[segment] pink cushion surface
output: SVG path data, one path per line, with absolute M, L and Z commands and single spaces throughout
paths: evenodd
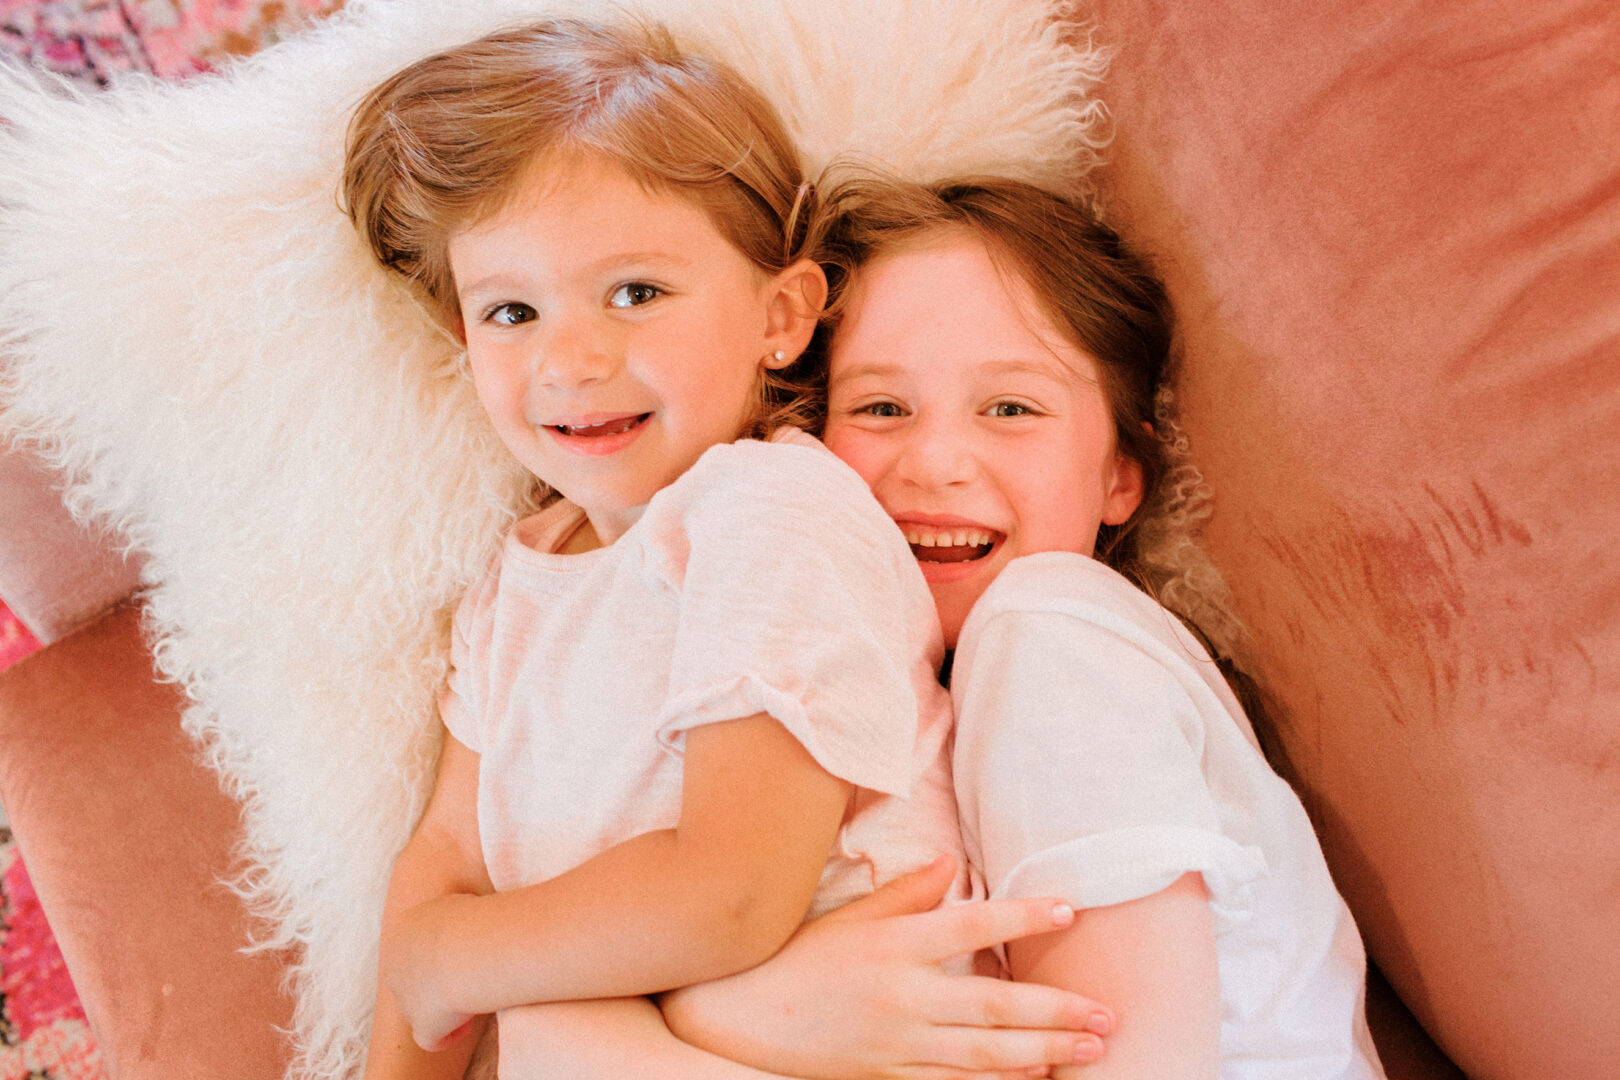
M 1210 542 L 1252 630 L 1248 663 L 1277 710 L 1277 733 L 1374 956 L 1437 1040 L 1474 1078 L 1610 1078 L 1620 1057 L 1620 647 L 1620 563 L 1610 554 L 1620 503 L 1620 9 L 1607 0 L 1391 6 L 1348 1 L 1174 5 L 1102 0 L 1102 37 L 1122 46 L 1106 89 L 1119 129 L 1104 199 L 1126 232 L 1161 263 L 1181 317 L 1186 359 L 1178 384 L 1187 429 L 1218 501 Z
M 291 1020 L 291 1002 L 278 991 L 283 965 L 272 955 L 243 956 L 248 927 L 240 903 L 218 883 L 231 871 L 230 848 L 240 828 L 237 809 L 195 757 L 195 749 L 178 728 L 179 694 L 154 680 L 134 609 L 122 609 L 0 674 L 0 792 L 45 914 L 50 921 L 110 1077 L 116 1080 L 195 1078 L 199 1080 L 271 1080 L 281 1075 L 289 1053 L 280 1029 Z
M 99 615 L 128 595 L 138 583 L 139 559 L 125 559 L 113 550 L 106 536 L 98 536 L 73 522 L 62 503 L 55 477 L 29 456 L 0 439 L 0 595 L 18 617 L 43 643 L 54 641 Z

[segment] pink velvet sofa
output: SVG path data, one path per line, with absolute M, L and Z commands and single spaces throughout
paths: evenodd
M 1620 12 L 1606 0 L 1384 4 L 1247 0 L 1217 6 L 1099 0 L 1100 37 L 1120 47 L 1104 90 L 1118 126 L 1101 198 L 1112 219 L 1161 266 L 1178 309 L 1182 350 L 1176 390 L 1194 452 L 1217 496 L 1206 539 L 1250 630 L 1242 658 L 1267 701 L 1271 749 L 1305 800 L 1377 966 L 1368 1007 L 1392 1078 L 1605 1080 L 1620 1074 L 1620 566 L 1608 552 L 1620 513 Z M 243 913 L 214 882 L 228 867 L 237 814 L 178 733 L 174 691 L 155 683 L 130 596 L 136 568 L 67 520 L 46 476 L 11 451 L 0 457 L 0 592 L 49 647 L 0 677 L 0 792 L 113 1077 L 274 1077 L 286 1058 L 277 1028 L 289 1015 L 276 957 L 242 956 Z

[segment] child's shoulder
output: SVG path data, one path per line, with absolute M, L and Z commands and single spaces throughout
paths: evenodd
M 1163 647 L 1204 660 L 1208 652 L 1174 615 L 1118 571 L 1090 557 L 1076 553 L 1052 551 L 1023 556 L 1010 561 L 976 603 L 963 630 L 963 639 L 977 635 L 990 621 L 1022 615 L 1058 615 L 1076 633 L 1122 637 L 1157 651 Z
M 768 441 L 744 440 L 713 446 L 676 482 L 660 494 L 669 509 L 686 516 L 694 513 L 746 519 L 771 518 L 778 521 L 819 522 L 841 530 L 878 526 L 897 533 L 860 477 L 813 436 L 797 429 L 783 428 Z

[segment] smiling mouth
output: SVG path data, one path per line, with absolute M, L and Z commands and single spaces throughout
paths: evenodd
M 577 425 L 547 425 L 552 429 L 565 436 L 581 438 L 594 438 L 625 433 L 635 428 L 647 420 L 651 414 L 645 413 L 618 418 L 597 424 Z
M 989 555 L 1003 535 L 995 531 L 980 529 L 953 529 L 925 528 L 909 525 L 904 528 L 906 539 L 916 559 L 923 563 L 964 563 L 981 559 Z

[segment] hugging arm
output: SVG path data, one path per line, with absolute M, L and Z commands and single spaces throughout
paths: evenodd
M 669 1027 L 683 1038 L 722 1055 L 791 1074 L 834 1080 L 862 1077 L 940 1078 L 1043 1075 L 1047 1066 L 1094 1062 L 1103 1056 L 1103 1040 L 1114 1024 L 1113 1010 L 1079 993 L 1036 984 L 1020 985 L 988 976 L 945 974 L 940 961 L 1032 935 L 1049 934 L 1068 924 L 1072 912 L 1050 899 L 998 900 L 936 908 L 950 886 L 954 867 L 948 858 L 889 883 L 870 896 L 805 925 L 776 957 L 759 967 L 730 978 L 679 990 L 662 1000 Z
M 776 951 L 805 916 L 851 789 L 824 771 L 779 723 L 763 715 L 703 725 L 688 732 L 680 819 L 677 828 L 639 835 L 546 882 L 501 893 L 448 892 L 400 912 L 387 986 L 406 1006 L 418 1039 L 433 1045 L 453 1019 L 536 1002 L 619 997 L 662 990 L 752 967 Z
M 1050 900 L 998 901 L 933 910 L 953 879 L 950 860 L 941 860 L 801 929 L 776 957 L 743 974 L 663 996 L 664 1017 L 643 998 L 537 1005 L 502 1014 L 502 1055 L 531 1080 L 614 1080 L 627 1075 L 655 1075 L 680 1080 L 754 1080 L 776 1076 L 937 1080 L 1011 1080 L 1045 1074 L 1048 1064 L 1096 1060 L 1111 1017 L 1110 1011 L 1079 995 L 1036 984 L 1022 986 L 993 978 L 945 975 L 937 960 L 1013 937 L 1050 931 L 1062 922 Z

